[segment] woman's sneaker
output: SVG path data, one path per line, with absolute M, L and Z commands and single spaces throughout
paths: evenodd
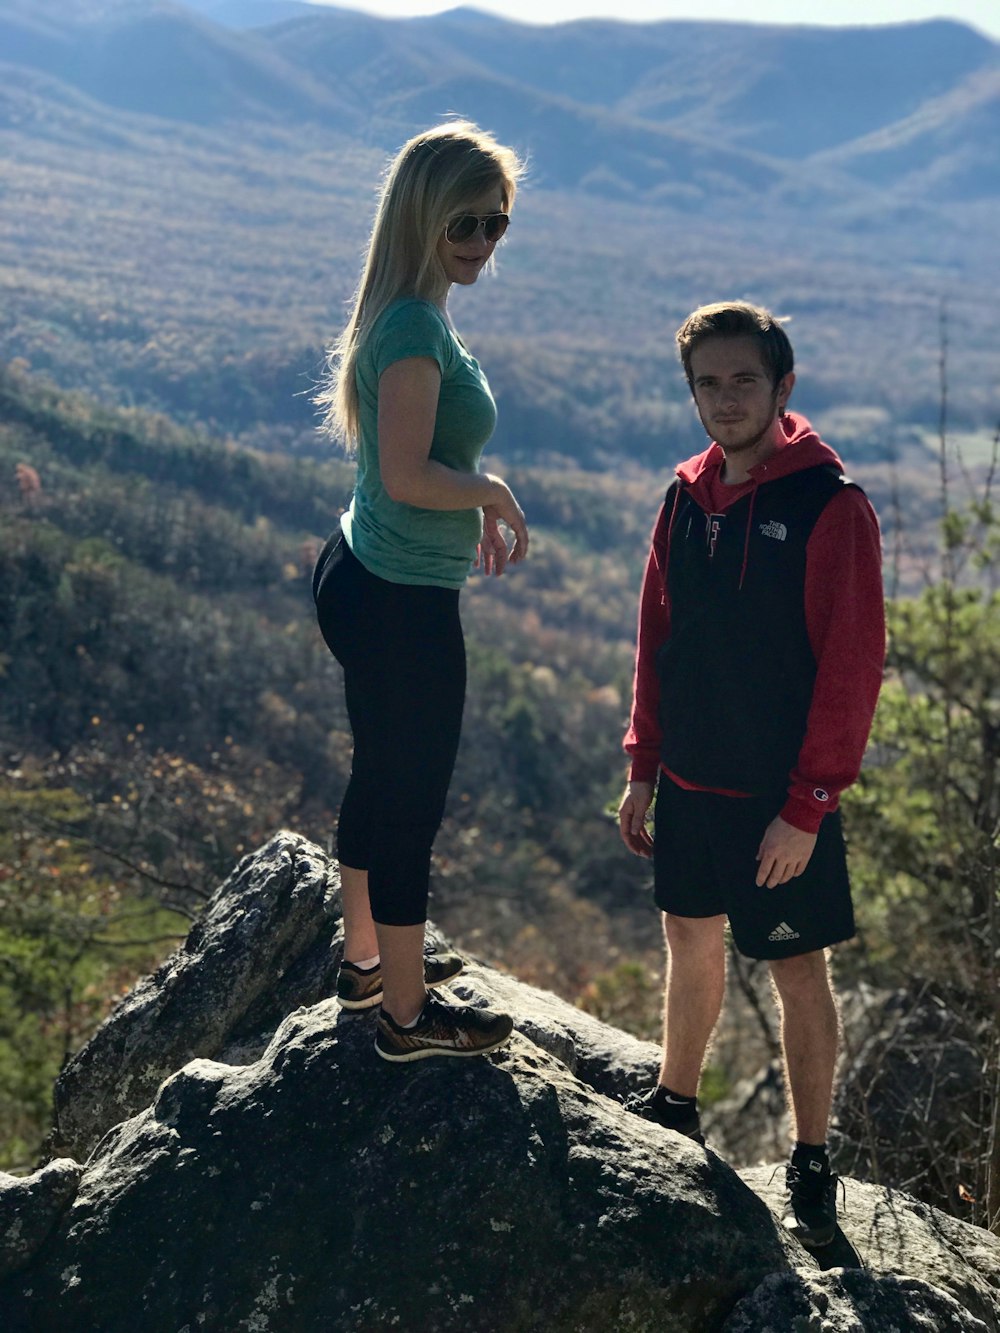
M 383 992 L 382 975 L 380 962 L 365 970 L 350 962 L 343 961 L 338 972 L 336 993 L 342 1008 L 350 1010 L 364 1010 L 381 1002 Z M 424 973 L 425 984 L 430 988 L 443 985 L 458 977 L 464 969 L 464 960 L 457 955 L 426 950 L 425 954 Z
M 414 1027 L 399 1026 L 384 1009 L 379 1012 L 376 1029 L 375 1049 L 382 1058 L 394 1062 L 406 1062 L 433 1056 L 473 1056 L 487 1053 L 496 1049 L 508 1040 L 513 1029 L 513 1019 L 508 1015 L 463 1005 L 449 1005 L 429 996 Z

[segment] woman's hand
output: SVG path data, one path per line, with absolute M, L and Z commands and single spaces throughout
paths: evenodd
M 492 505 L 483 508 L 483 534 L 477 549 L 475 568 L 482 568 L 484 574 L 499 576 L 503 573 L 509 558 L 506 541 L 498 526 L 498 513 Z
M 488 476 L 494 498 L 491 502 L 483 505 L 483 535 L 477 550 L 475 568 L 481 567 L 486 575 L 501 575 L 509 564 L 519 563 L 527 553 L 529 541 L 527 526 L 523 512 L 506 483 L 500 477 Z M 499 526 L 500 521 L 504 523 L 514 535 L 514 546 L 508 550 L 506 540 Z
M 508 564 L 517 564 L 527 553 L 529 542 L 528 530 L 524 514 L 510 489 L 501 478 L 489 476 L 494 499 L 483 505 L 483 538 L 477 553 L 476 566 L 482 565 L 484 573 L 501 575 Z M 513 532 L 514 544 L 509 550 L 499 527 L 501 521 Z
M 652 802 L 655 788 L 653 782 L 630 781 L 623 795 L 618 812 L 621 837 L 630 851 L 639 856 L 648 858 L 652 856 L 653 844 L 652 839 L 645 825 L 645 817 Z

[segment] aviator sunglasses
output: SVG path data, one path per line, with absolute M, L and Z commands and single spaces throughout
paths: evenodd
M 498 241 L 506 232 L 509 222 L 509 215 L 503 211 L 484 215 L 477 215 L 469 213 L 457 215 L 448 221 L 445 230 L 445 240 L 451 244 L 461 244 L 471 239 L 479 228 L 482 227 L 484 238 L 491 243 Z

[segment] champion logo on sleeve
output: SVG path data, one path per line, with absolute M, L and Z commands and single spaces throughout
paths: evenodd
M 831 799 L 829 794 L 824 788 L 817 787 L 812 791 L 813 798 L 821 802 L 827 802 Z

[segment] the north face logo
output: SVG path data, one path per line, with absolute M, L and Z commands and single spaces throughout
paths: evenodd
M 762 536 L 768 537 L 776 540 L 783 541 L 787 538 L 787 529 L 786 525 L 775 520 L 772 520 L 765 524 L 760 524 L 759 530 Z

